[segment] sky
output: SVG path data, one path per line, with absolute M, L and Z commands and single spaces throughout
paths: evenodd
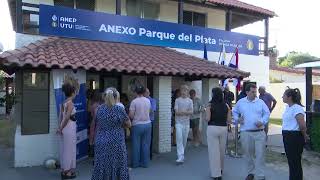
M 308 53 L 314 56 L 320 57 L 320 8 L 320 1 L 318 0 L 247 0 L 241 0 L 241 1 L 271 10 L 275 12 L 279 16 L 274 18 L 270 19 L 269 24 L 269 39 L 269 47 L 276 45 L 276 46 L 279 51 L 279 55 L 282 56 L 291 51 L 295 51 Z M 262 21 L 232 30 L 235 32 L 239 32 L 249 34 L 258 35 L 262 37 L 264 36 L 264 24 Z
M 319 11 L 320 4 L 320 0 L 260 0 L 241 0 L 241 1 L 268 9 L 273 11 L 279 16 L 274 18 L 270 19 L 269 28 L 270 34 L 269 45 L 270 47 L 276 45 L 279 51 L 279 55 L 282 56 L 291 51 L 305 52 L 320 58 L 320 22 L 320 15 Z M 0 8 L 1 26 L 9 28 L 0 28 L 0 42 L 2 42 L 5 50 L 14 48 L 14 32 L 7 29 L 12 29 L 10 19 L 10 15 L 7 6 L 7 0 L 0 0 Z M 234 30 L 232 31 L 256 35 L 263 37 L 264 35 L 264 23 L 261 21 Z

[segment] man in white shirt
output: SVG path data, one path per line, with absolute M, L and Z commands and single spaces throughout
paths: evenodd
M 256 85 L 252 84 L 248 84 L 245 89 L 246 91 L 247 97 L 240 99 L 237 103 L 233 109 L 233 119 L 235 124 L 241 123 L 240 131 L 241 131 L 240 136 L 244 154 L 247 162 L 247 169 L 248 175 L 246 180 L 251 180 L 255 179 L 260 180 L 265 180 L 264 168 L 265 170 L 265 153 L 266 135 L 264 132 L 264 128 L 267 124 L 269 120 L 270 112 L 263 100 L 257 98 L 257 89 Z M 256 159 L 253 158 L 256 157 Z M 253 177 L 256 176 L 256 178 Z
M 176 161 L 179 164 L 184 162 L 184 151 L 186 147 L 187 143 L 188 133 L 189 135 L 190 123 L 190 117 L 193 113 L 193 102 L 188 96 L 188 88 L 186 85 L 182 85 L 180 90 L 181 92 L 181 97 L 180 97 L 175 100 L 175 104 L 174 108 L 175 112 L 175 122 L 176 134 L 177 154 L 178 157 Z

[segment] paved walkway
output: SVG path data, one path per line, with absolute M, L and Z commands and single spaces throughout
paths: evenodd
M 178 166 L 175 163 L 175 152 L 168 153 L 155 156 L 149 169 L 142 168 L 134 169 L 130 172 L 132 180 L 140 180 L 144 179 L 149 180 L 164 180 L 162 179 L 171 180 L 210 180 L 206 147 L 201 147 L 197 148 L 189 147 L 186 156 L 186 160 L 185 164 Z M 6 180 L 33 180 L 37 179 L 46 180 L 55 180 L 59 179 L 59 171 L 55 170 L 48 170 L 42 167 L 22 168 L 13 168 L 8 166 L 10 151 L 1 150 L 0 165 L 1 179 Z M 244 180 L 246 175 L 244 163 L 245 165 L 244 158 L 236 159 L 226 156 L 224 176 L 224 180 Z M 77 180 L 89 180 L 91 176 L 92 162 L 88 160 L 78 164 L 77 170 L 79 174 Z M 268 180 L 284 180 L 288 179 L 287 172 L 268 166 L 266 167 L 266 176 Z
M 278 125 L 270 124 L 269 126 L 268 139 L 268 143 L 267 143 L 269 147 L 273 150 L 282 151 L 280 152 L 284 151 L 284 148 L 282 136 L 282 127 Z

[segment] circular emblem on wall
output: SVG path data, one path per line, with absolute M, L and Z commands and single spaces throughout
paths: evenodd
M 56 15 L 53 15 L 52 18 L 53 21 L 57 21 L 57 19 L 58 19 Z
M 247 42 L 247 49 L 249 50 L 253 50 L 254 46 L 253 41 L 249 39 Z
M 52 24 L 52 27 L 56 28 L 58 26 L 57 22 L 52 22 L 51 26 Z

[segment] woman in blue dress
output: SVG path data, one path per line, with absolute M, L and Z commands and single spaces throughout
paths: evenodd
M 96 119 L 95 146 L 94 167 L 92 176 L 91 180 L 129 180 L 129 172 L 127 164 L 127 154 L 125 142 L 125 136 L 123 128 L 126 127 L 130 127 L 131 125 L 130 121 L 124 109 L 116 104 L 117 94 L 117 90 L 114 88 L 109 88 L 104 92 L 104 97 L 105 103 L 101 105 L 97 108 Z

